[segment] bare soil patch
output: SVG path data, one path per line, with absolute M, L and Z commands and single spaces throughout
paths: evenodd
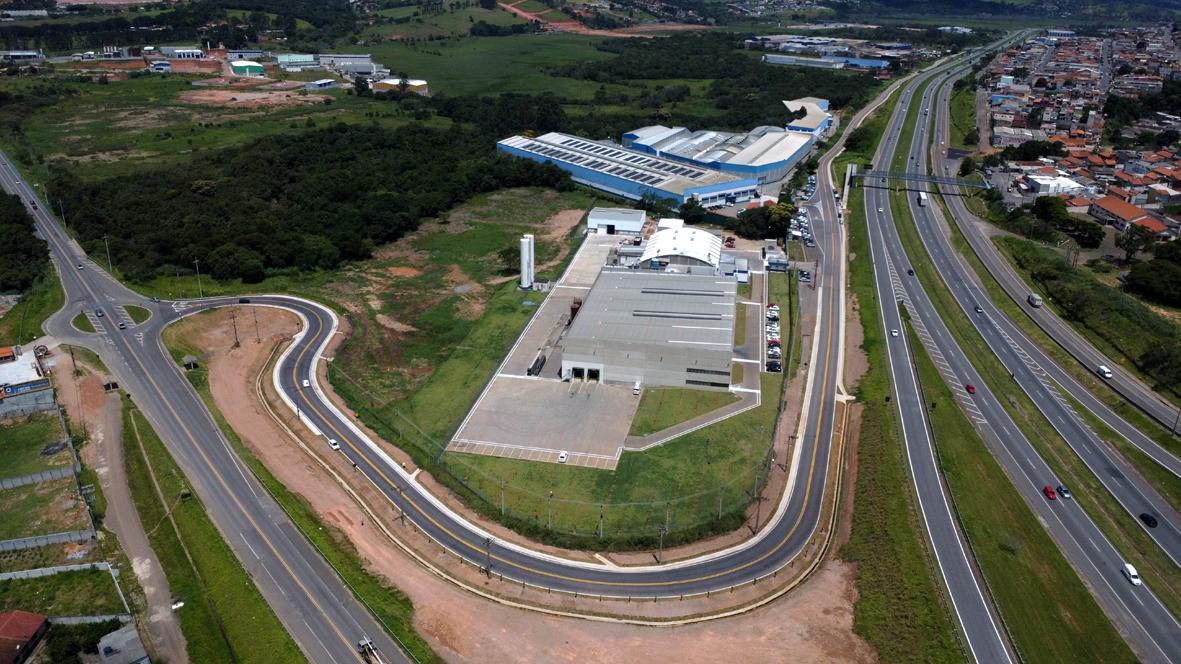
M 808 661 L 874 662 L 873 649 L 852 633 L 855 567 L 838 561 L 826 561 L 810 581 L 780 600 L 737 617 L 682 627 L 653 628 L 543 615 L 498 604 L 467 592 L 429 572 L 390 543 L 336 482 L 271 420 L 254 391 L 254 379 L 264 365 L 275 343 L 297 331 L 297 319 L 284 311 L 259 310 L 259 323 L 265 339 L 261 344 L 248 342 L 233 350 L 227 310 L 182 321 L 208 353 L 206 358 L 214 400 L 243 440 L 280 481 L 307 500 L 322 520 L 354 544 L 372 572 L 393 580 L 416 604 L 415 627 L 445 659 L 455 662 L 535 662 L 539 661 L 618 662 L 676 661 L 690 663 L 724 660 L 735 662 Z M 356 489 L 380 512 L 388 512 L 366 484 Z M 336 469 L 347 478 L 348 468 Z M 593 610 L 594 602 L 581 607 Z
M 856 297 L 851 293 L 848 297 L 848 312 L 845 325 L 845 360 L 843 382 L 847 390 L 852 390 L 868 370 L 868 359 L 861 347 L 864 336 L 860 323 L 859 312 L 860 305 Z
M 187 103 L 233 108 L 277 108 L 321 103 L 325 97 L 321 95 L 295 95 L 284 92 L 221 90 L 187 90 L 178 95 L 178 100 Z

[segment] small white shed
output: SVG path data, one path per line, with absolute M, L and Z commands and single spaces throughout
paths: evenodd
M 590 233 L 609 234 L 629 234 L 638 235 L 642 233 L 645 220 L 645 214 L 643 210 L 597 207 L 592 209 L 588 215 L 588 229 Z

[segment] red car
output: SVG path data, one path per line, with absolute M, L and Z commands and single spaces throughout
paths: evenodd
M 1053 487 L 1048 485 L 1043 487 L 1043 492 L 1048 500 L 1057 500 L 1057 495 Z
M 965 388 L 968 393 L 973 395 L 976 394 L 976 389 L 973 384 L 969 383 L 965 385 Z

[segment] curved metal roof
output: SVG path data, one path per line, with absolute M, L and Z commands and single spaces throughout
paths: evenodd
M 641 262 L 668 256 L 683 256 L 696 259 L 715 268 L 719 264 L 722 246 L 722 239 L 706 231 L 689 227 L 679 227 L 657 231 L 649 238 L 641 258 Z

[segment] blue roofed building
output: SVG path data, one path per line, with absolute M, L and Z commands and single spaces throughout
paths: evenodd
M 499 141 L 496 148 L 499 152 L 543 163 L 550 163 L 570 173 L 572 180 L 599 190 L 633 200 L 639 200 L 647 195 L 674 200 L 678 205 L 694 198 L 705 207 L 717 207 L 747 202 L 758 197 L 759 180 L 757 176 L 725 172 L 712 168 L 670 159 L 627 148 L 609 141 L 594 141 L 558 132 L 551 132 L 537 137 L 513 136 Z
M 742 134 L 707 130 L 693 131 L 683 127 L 669 127 L 655 125 L 637 129 L 624 134 L 622 140 L 624 147 L 649 154 L 742 177 L 754 177 L 764 184 L 781 180 L 808 154 L 813 142 L 812 138 L 777 127 L 763 126 Z

